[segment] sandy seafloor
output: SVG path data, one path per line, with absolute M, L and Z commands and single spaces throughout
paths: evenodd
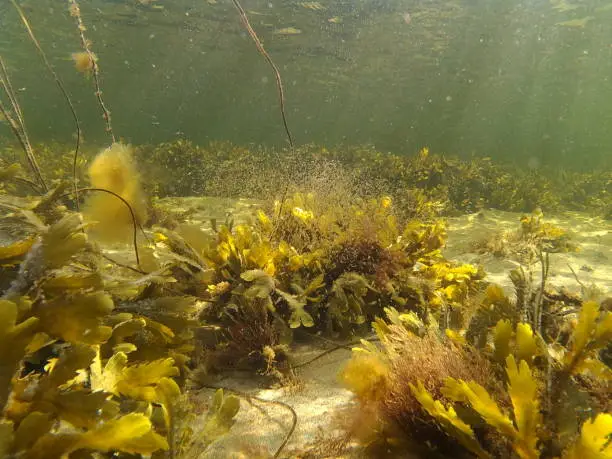
M 298 417 L 298 426 L 280 457 L 292 458 L 359 457 L 357 452 L 343 456 L 334 455 L 325 445 L 342 436 L 339 419 L 346 415 L 354 403 L 350 393 L 339 384 L 337 374 L 352 353 L 342 348 L 297 370 L 298 386 L 268 387 L 270 379 L 242 373 L 220 377 L 213 384 L 242 391 L 266 400 L 280 401 L 292 406 Z M 583 214 L 566 212 L 558 215 L 545 215 L 545 221 L 573 232 L 573 240 L 581 249 L 576 252 L 551 254 L 548 285 L 557 289 L 564 289 L 569 292 L 580 292 L 581 285 L 598 287 L 605 297 L 612 295 L 612 222 Z M 271 458 L 290 430 L 292 415 L 287 409 L 279 406 L 241 400 L 241 408 L 231 432 L 203 453 L 192 451 L 190 458 Z M 491 210 L 487 210 L 478 215 L 466 215 L 448 218 L 448 242 L 443 254 L 450 260 L 483 265 L 490 281 L 500 284 L 511 295 L 513 291 L 508 272 L 519 265 L 515 261 L 497 258 L 488 254 L 478 254 L 473 251 L 474 243 L 490 236 L 518 229 L 521 214 Z M 245 200 L 223 200 L 208 198 L 170 198 L 159 202 L 163 206 L 169 206 L 175 212 L 192 208 L 199 209 L 190 216 L 191 223 L 201 222 L 206 226 L 211 217 L 222 221 L 231 213 L 236 224 L 247 220 L 258 204 Z M 293 349 L 294 365 L 308 360 L 329 347 L 324 345 L 320 347 L 301 345 Z M 214 391 L 206 389 L 199 392 L 197 398 L 207 405 Z M 539 269 L 534 269 L 535 279 L 538 279 Z M 194 429 L 203 423 L 196 421 Z M 303 453 L 308 450 L 312 451 L 307 456 Z M 578 277 L 573 274 L 570 265 Z

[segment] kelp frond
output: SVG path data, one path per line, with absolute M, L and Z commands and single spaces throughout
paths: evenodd
M 587 420 L 582 426 L 580 434 L 573 444 L 563 453 L 563 459 L 607 459 L 612 458 L 612 414 L 599 414 L 593 419 Z
M 459 418 L 454 408 L 450 404 L 447 408 L 439 401 L 434 400 L 430 393 L 426 390 L 422 383 L 419 381 L 417 386 L 410 384 L 410 388 L 414 396 L 423 407 L 451 436 L 455 438 L 467 449 L 480 458 L 488 458 L 493 457 L 483 449 L 478 442 L 475 436 L 474 430 L 466 423 Z
M 588 301 L 582 304 L 577 323 L 571 335 L 569 349 L 562 358 L 563 370 L 571 374 L 577 374 L 586 371 L 590 371 L 596 374 L 612 379 L 612 374 L 609 368 L 605 367 L 597 357 L 597 352 L 604 347 L 608 345 L 612 339 L 612 312 L 608 311 L 601 311 L 599 304 L 593 301 Z

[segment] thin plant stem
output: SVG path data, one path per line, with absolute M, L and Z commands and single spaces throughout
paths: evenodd
M 574 278 L 581 288 L 581 291 L 583 295 L 584 295 L 587 289 L 587 288 L 582 281 L 580 281 L 576 272 L 569 263 L 567 265 L 571 272 Z
M 280 72 L 271 57 L 267 52 L 250 23 L 248 17 L 239 0 L 231 0 L 238 11 L 243 25 L 255 44 L 259 52 L 266 60 L 273 71 L 275 78 L 278 93 L 279 103 L 279 107 L 283 124 L 287 138 L 292 154 L 294 153 L 294 140 L 288 125 L 285 107 L 285 102 L 284 89 Z M 284 205 L 288 195 L 289 184 L 286 183 L 282 193 L 277 217 L 276 218 L 276 223 L 270 236 L 272 238 L 277 232 Z M 279 164 L 282 165 L 283 161 L 279 158 Z
M 1 82 L 4 90 L 11 103 L 13 109 L 21 125 L 25 125 L 23 115 L 19 104 L 15 96 L 15 93 L 9 78 L 8 72 L 3 60 L 0 56 L 0 66 L 2 74 Z
M 106 125 L 106 130 L 110 136 L 112 143 L 116 142 L 111 121 L 111 115 L 110 111 L 106 106 L 103 100 L 100 79 L 100 73 L 98 59 L 91 49 L 91 42 L 86 38 L 85 33 L 86 28 L 82 19 L 79 5 L 76 0 L 70 0 L 70 15 L 75 18 L 80 37 L 81 45 L 85 52 L 86 52 L 91 63 L 91 72 L 95 87 L 95 95 L 102 112 L 102 116 Z
M 3 90 L 10 102 L 16 118 L 16 120 L 11 114 L 4 104 L 0 100 L 0 111 L 3 115 L 21 146 L 25 154 L 29 164 L 35 176 L 44 192 L 48 191 L 48 189 L 30 142 L 25 125 L 21 109 L 11 85 L 9 76 L 1 56 L 0 57 L 0 84 Z
M 107 255 L 103 254 L 101 254 L 102 258 L 103 258 L 112 263 L 122 268 L 130 270 L 136 273 L 144 275 L 149 274 L 146 272 L 141 270 L 125 264 L 119 262 L 115 260 Z
M 284 127 L 290 147 L 294 149 L 294 143 L 293 138 L 288 126 L 285 108 L 285 102 L 284 91 L 280 72 L 268 53 L 263 46 L 256 33 L 252 27 L 244 10 L 238 0 L 232 0 L 233 3 L 240 15 L 242 23 L 255 44 L 258 50 L 266 60 L 274 72 L 278 93 L 281 114 Z
M 40 55 L 47 69 L 52 76 L 61 92 L 69 108 L 75 124 L 76 132 L 75 148 L 73 158 L 73 186 L 75 198 L 75 204 L 78 211 L 79 203 L 77 175 L 76 171 L 82 136 L 81 132 L 80 123 L 73 104 L 69 95 L 62 81 L 51 65 L 45 53 L 37 39 L 23 11 L 15 0 L 11 0 L 11 2 L 18 13 L 32 42 Z M 47 188 L 45 184 L 45 192 Z
M 138 248 L 137 243 L 137 229 L 139 228 L 147 240 L 144 230 L 137 220 L 134 212 L 131 206 L 128 201 L 118 194 L 112 191 L 106 189 L 100 188 L 81 188 L 76 191 L 79 192 L 101 192 L 109 194 L 113 196 L 122 201 L 124 205 L 128 208 L 132 220 L 133 230 L 133 244 L 137 265 L 139 270 L 141 269 L 140 264 L 140 260 Z
M 537 332 L 541 334 L 542 316 L 546 284 L 547 279 L 549 272 L 550 263 L 549 258 L 549 252 L 543 252 L 541 248 L 539 249 L 538 255 L 541 267 L 541 282 L 540 289 L 536 298 L 535 304 L 536 308 L 535 321 L 535 328 Z
M 289 410 L 292 416 L 292 424 L 283 441 L 279 446 L 273 456 L 273 459 L 279 458 L 282 452 L 291 438 L 297 426 L 298 418 L 297 414 L 294 408 L 288 404 L 277 400 L 267 400 L 254 396 L 242 391 L 230 388 L 210 385 L 202 385 L 201 388 L 216 390 L 222 389 L 224 391 L 230 392 L 247 400 L 253 406 L 252 400 L 255 400 L 261 403 L 279 406 Z
M 38 185 L 34 182 L 23 177 L 21 177 L 17 176 L 12 178 L 13 181 L 27 185 L 36 193 L 40 195 L 41 191 Z

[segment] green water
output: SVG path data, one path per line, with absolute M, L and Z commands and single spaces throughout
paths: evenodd
M 281 71 L 285 87 L 288 122 L 297 143 L 346 144 L 371 144 L 382 150 L 412 153 L 426 145 L 434 151 L 468 156 L 475 154 L 537 167 L 557 165 L 572 169 L 609 167 L 612 147 L 612 30 L 612 4 L 611 0 L 527 1 L 505 0 L 450 1 L 368 0 L 321 1 L 314 5 L 291 1 L 242 0 L 254 28 Z M 147 6 L 136 0 L 91 0 L 80 5 L 88 36 L 99 59 L 105 101 L 111 110 L 115 133 L 131 143 L 155 143 L 185 137 L 199 143 L 217 140 L 285 147 L 273 74 L 245 31 L 230 0 L 158 0 Z M 9 0 L 0 0 L 0 52 L 7 64 L 34 141 L 71 141 L 74 129 L 71 117 L 52 79 L 47 75 Z M 69 54 L 80 50 L 79 38 L 65 1 L 27 0 L 21 3 L 50 61 L 70 89 L 89 145 L 108 142 L 90 80 L 75 71 Z M 277 32 L 287 27 L 301 31 L 290 36 Z M 5 123 L 0 128 L 2 139 L 11 138 Z

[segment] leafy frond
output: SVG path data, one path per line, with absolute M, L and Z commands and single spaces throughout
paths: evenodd
M 594 368 L 593 362 L 597 360 L 595 353 L 608 344 L 612 339 L 612 312 L 606 311 L 602 312 L 598 303 L 592 301 L 588 301 L 583 303 L 578 317 L 578 321 L 571 335 L 569 349 L 563 358 L 563 364 L 565 371 L 571 374 Z
M 523 458 L 539 458 L 539 452 L 537 448 L 538 436 L 538 431 L 542 423 L 542 417 L 539 405 L 539 394 L 537 382 L 534 378 L 531 370 L 526 360 L 520 360 L 518 366 L 513 356 L 509 355 L 506 360 L 506 369 L 508 377 L 508 392 L 512 401 L 514 417 L 517 431 L 515 435 L 514 445 L 518 455 Z
M 416 398 L 426 411 L 438 421 L 450 435 L 456 438 L 461 444 L 478 457 L 483 458 L 490 458 L 491 456 L 481 447 L 476 438 L 472 428 L 458 417 L 456 412 L 452 406 L 446 407 L 439 401 L 434 400 L 424 387 L 419 381 L 417 386 L 410 384 L 410 389 Z
M 575 440 L 574 444 L 567 448 L 563 455 L 563 459 L 607 459 L 612 458 L 612 414 L 598 414 L 594 419 L 587 420 L 582 426 L 579 437 Z

